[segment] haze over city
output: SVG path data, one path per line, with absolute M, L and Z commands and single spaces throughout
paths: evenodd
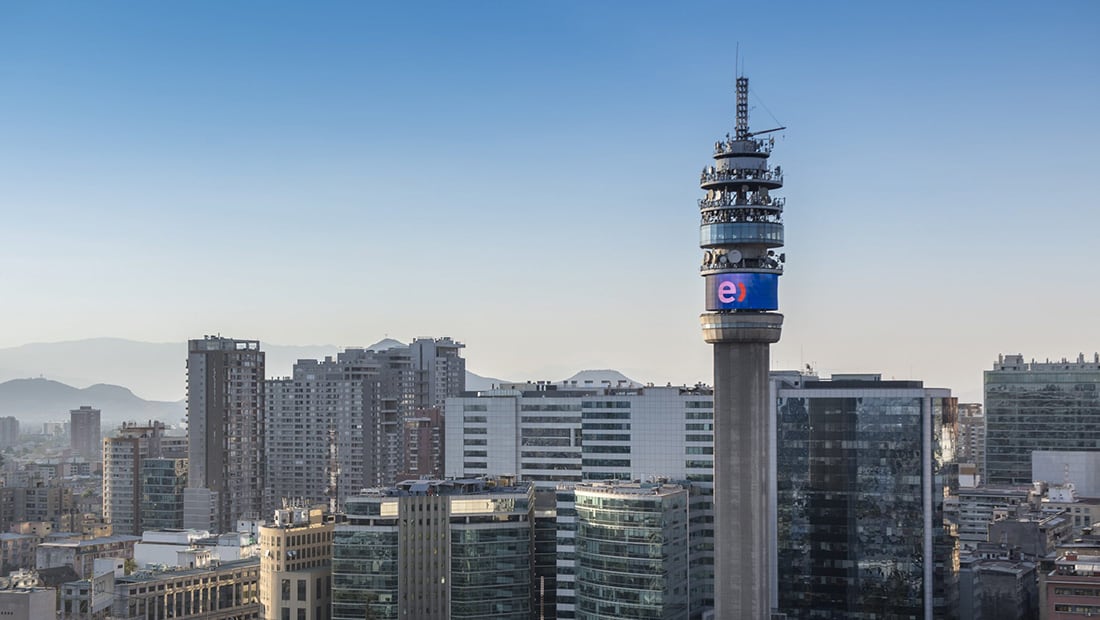
M 735 48 L 752 83 L 752 128 L 785 125 L 771 160 L 785 170 L 786 272 L 779 285 L 784 337 L 772 350 L 773 369 L 813 366 L 821 372 L 874 372 L 951 389 L 963 400 L 981 400 L 981 373 L 1002 352 L 1043 359 L 1096 351 L 1096 200 L 1092 187 L 1100 130 L 1099 7 L 1093 2 L 1007 3 L 980 6 L 783 3 L 772 5 L 578 3 L 384 6 L 378 5 L 27 3 L 0 6 L 0 114 L 5 120 L 0 162 L 0 262 L 4 294 L 0 347 L 105 336 L 178 343 L 210 332 L 280 344 L 368 345 L 387 336 L 448 335 L 465 343 L 469 369 L 494 378 L 560 380 L 583 368 L 614 368 L 639 381 L 686 383 L 711 380 L 711 352 L 699 335 L 698 175 L 716 140 L 733 129 Z

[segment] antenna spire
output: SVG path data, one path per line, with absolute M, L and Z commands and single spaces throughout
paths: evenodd
M 750 136 L 748 129 L 748 78 L 744 77 L 738 77 L 736 81 L 736 140 L 747 140 Z

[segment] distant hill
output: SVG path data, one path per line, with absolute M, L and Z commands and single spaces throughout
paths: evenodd
M 513 382 L 490 377 L 483 377 L 467 370 L 466 375 L 466 390 L 471 391 L 482 391 L 491 389 L 496 386 L 506 383 L 511 383 Z
M 627 377 L 617 370 L 609 369 L 600 369 L 596 370 L 583 370 L 564 380 L 565 383 L 573 384 L 574 382 L 578 386 L 591 386 L 598 387 L 605 384 L 614 387 L 622 386 L 627 387 L 640 387 L 642 384 Z
M 35 425 L 48 421 L 68 421 L 69 411 L 85 404 L 101 410 L 101 425 L 105 431 L 125 421 L 161 420 L 168 424 L 180 425 L 185 413 L 184 402 L 147 401 L 136 396 L 127 388 L 115 385 L 97 384 L 81 389 L 56 381 L 40 378 L 12 380 L 0 383 L 0 416 L 13 416 L 19 419 L 25 430 L 36 430 Z
M 114 338 L 95 338 L 82 340 L 48 343 L 37 343 L 8 348 L 0 348 L 0 381 L 29 377 L 52 379 L 71 386 L 88 386 L 101 383 L 127 386 L 141 397 L 170 401 L 184 399 L 186 391 L 186 369 L 187 347 L 186 342 L 168 343 L 153 343 Z M 333 345 L 287 346 L 260 343 L 266 354 L 266 372 L 269 377 L 290 375 L 294 362 L 300 359 L 320 359 L 327 355 L 335 355 L 339 348 Z

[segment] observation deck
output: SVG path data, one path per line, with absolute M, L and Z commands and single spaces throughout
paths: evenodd
M 703 171 L 700 178 L 700 185 L 702 189 L 715 189 L 730 186 L 747 185 L 751 187 L 761 187 L 769 189 L 777 189 L 783 185 L 783 175 L 779 169 L 738 168 L 722 170 L 712 166 Z

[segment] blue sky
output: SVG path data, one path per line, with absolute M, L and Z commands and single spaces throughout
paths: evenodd
M 698 171 L 708 163 L 712 142 L 733 128 L 734 48 L 739 44 L 752 91 L 751 126 L 787 125 L 772 159 L 786 170 L 787 271 L 779 292 L 787 328 L 772 357 L 777 369 L 812 363 L 823 372 L 875 372 L 951 388 L 966 400 L 980 398 L 981 373 L 1001 351 L 1043 359 L 1099 350 L 1096 178 L 1100 137 L 1100 4 L 1084 2 L 1031 3 L 501 3 L 6 3 L 0 6 L 0 326 L 0 346 L 101 336 L 170 342 L 213 332 L 280 343 L 362 345 L 389 336 L 450 335 L 463 341 L 472 371 L 511 379 L 560 379 L 582 368 L 614 367 L 639 380 L 680 383 L 710 380 L 710 354 L 699 333 Z

